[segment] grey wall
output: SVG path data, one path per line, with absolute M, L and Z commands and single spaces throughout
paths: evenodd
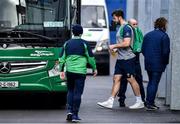
M 180 0 L 127 0 L 127 19 L 134 18 L 138 20 L 139 26 L 142 30 L 144 34 L 145 34 L 153 29 L 153 24 L 156 18 L 162 16 L 166 17 L 169 21 L 169 27 L 167 33 L 169 34 L 171 41 L 171 50 L 170 63 L 167 68 L 165 72 L 163 73 L 159 86 L 158 93 L 158 97 L 166 98 L 165 99 L 165 104 L 170 105 L 170 109 L 180 110 L 180 65 L 179 67 L 180 60 L 180 56 L 179 58 L 180 52 L 180 27 L 179 29 L 180 23 L 180 7 L 179 9 L 180 4 Z M 148 78 L 146 73 L 144 69 L 144 59 L 142 55 L 141 58 L 141 62 L 143 73 L 143 77 L 144 81 L 148 81 Z
M 180 1 L 178 0 L 170 0 L 170 6 L 169 11 L 170 9 L 169 20 L 169 25 L 171 25 L 170 29 L 169 29 L 171 32 L 171 45 L 172 61 L 171 59 L 172 65 L 171 82 L 171 97 L 170 108 L 174 110 L 180 110 L 180 65 L 180 56 L 179 58 L 180 52 L 180 20 L 180 10 L 179 5 L 180 7 Z

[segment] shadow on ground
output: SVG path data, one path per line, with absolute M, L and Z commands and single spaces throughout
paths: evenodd
M 0 110 L 10 110 L 15 109 L 13 110 L 26 109 L 41 109 L 65 109 L 66 99 L 65 97 L 64 99 L 64 95 L 54 94 L 30 94 L 26 93 L 28 94 L 0 94 Z

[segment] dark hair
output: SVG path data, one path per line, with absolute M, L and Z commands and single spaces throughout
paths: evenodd
M 119 9 L 117 10 L 116 10 L 112 12 L 112 17 L 114 15 L 118 17 L 120 17 L 121 16 L 124 20 L 124 14 L 123 10 Z
M 81 25 L 77 24 L 75 24 L 74 26 L 73 24 L 72 31 L 75 37 L 76 36 L 81 36 L 79 35 L 83 34 L 83 29 Z
M 168 22 L 166 18 L 162 17 L 161 17 L 157 19 L 156 20 L 154 23 L 154 28 L 157 29 L 158 28 L 166 31 L 166 25 Z

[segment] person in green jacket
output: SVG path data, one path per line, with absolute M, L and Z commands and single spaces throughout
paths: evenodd
M 134 36 L 133 50 L 134 53 L 140 53 L 142 48 L 143 38 L 143 34 L 141 30 L 138 26 L 138 24 L 137 20 L 136 20 L 132 18 L 133 19 L 131 19 L 127 22 L 134 28 L 134 32 L 135 38 Z
M 87 68 L 87 64 L 88 62 L 91 66 L 93 70 L 94 74 L 95 77 L 97 74 L 96 64 L 94 56 L 87 41 L 81 39 L 81 35 L 83 34 L 83 30 L 82 26 L 75 24 L 72 28 L 72 32 L 74 36 L 75 37 L 66 42 L 65 43 L 59 59 L 60 67 L 60 77 L 61 79 L 65 79 L 65 72 L 63 71 L 64 67 L 66 69 L 67 85 L 68 90 L 67 99 L 67 121 L 78 122 L 81 120 L 78 115 L 79 110 L 81 102 L 81 96 L 83 92 L 86 76 Z

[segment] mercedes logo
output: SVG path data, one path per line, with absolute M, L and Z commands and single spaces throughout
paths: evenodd
M 8 74 L 11 70 L 11 64 L 8 62 L 1 62 L 0 65 L 0 73 L 4 74 Z
M 7 44 L 3 44 L 3 48 L 5 49 L 9 46 Z

